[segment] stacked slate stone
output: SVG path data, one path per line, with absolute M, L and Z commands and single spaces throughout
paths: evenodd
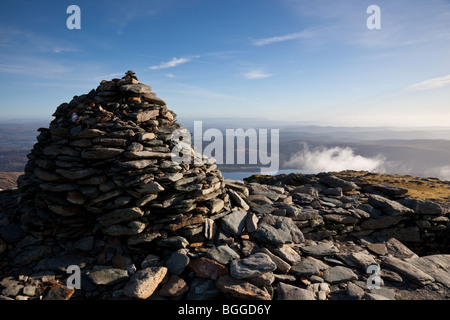
M 213 161 L 198 164 L 176 163 L 171 160 L 173 144 L 172 133 L 182 126 L 175 121 L 176 114 L 167 109 L 165 102 L 156 96 L 151 87 L 139 82 L 133 71 L 128 71 L 122 79 L 101 82 L 97 89 L 80 96 L 75 96 L 71 102 L 61 104 L 53 115 L 55 119 L 51 122 L 49 128 L 40 128 L 36 143 L 28 156 L 29 160 L 24 174 L 19 180 L 21 221 L 24 230 L 34 235 L 53 235 L 58 239 L 101 231 L 105 235 L 125 237 L 129 246 L 142 246 L 154 240 L 181 241 L 203 241 L 205 219 L 219 217 L 230 208 L 223 177 Z M 191 157 L 195 155 L 191 149 Z

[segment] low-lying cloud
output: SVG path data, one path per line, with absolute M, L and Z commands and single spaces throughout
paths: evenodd
M 328 148 L 322 147 L 311 150 L 306 143 L 302 151 L 292 156 L 284 165 L 288 167 L 321 172 L 352 170 L 359 170 L 383 172 L 385 159 L 384 157 L 380 155 L 373 158 L 366 157 L 355 154 L 354 150 L 349 147 L 338 147 Z
M 430 169 L 426 172 L 427 174 L 427 176 L 434 177 L 435 177 L 441 180 L 450 181 L 450 165 L 446 165 L 446 166 L 437 167 Z

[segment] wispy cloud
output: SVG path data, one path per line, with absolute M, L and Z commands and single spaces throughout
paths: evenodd
M 19 29 L 12 27 L 0 25 L 0 46 L 3 52 L 9 52 L 15 55 L 19 54 L 42 53 L 57 53 L 74 52 L 78 51 L 77 45 L 65 39 L 58 38 L 54 38 L 50 36 L 30 31 Z
M 262 79 L 267 78 L 272 76 L 272 74 L 269 74 L 260 69 L 253 69 L 255 70 L 251 70 L 245 73 L 243 73 L 243 76 L 247 79 L 253 80 L 258 79 Z
M 263 46 L 275 43 L 283 42 L 302 38 L 310 38 L 312 35 L 312 33 L 308 31 L 303 31 L 301 32 L 295 33 L 291 33 L 286 35 L 280 36 L 276 36 L 267 38 L 257 39 L 253 40 L 252 43 L 257 46 Z
M 148 68 L 151 70 L 157 70 L 175 67 L 182 64 L 189 62 L 196 58 L 198 58 L 201 56 L 194 56 L 192 57 L 187 57 L 177 58 L 175 57 L 171 59 L 172 60 L 166 62 L 162 62 L 158 65 L 155 65 Z
M 439 88 L 450 85 L 450 74 L 445 76 L 429 79 L 423 81 L 409 86 L 408 89 L 415 90 L 430 90 Z

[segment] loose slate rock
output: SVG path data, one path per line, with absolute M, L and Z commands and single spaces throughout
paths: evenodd
M 406 262 L 397 258 L 393 257 L 385 257 L 382 261 L 383 265 L 399 273 L 412 281 L 417 284 L 423 286 L 435 280 L 433 277 L 416 267 L 412 264 L 410 262 Z
M 238 260 L 233 260 L 230 264 L 230 274 L 234 277 L 238 279 L 243 279 L 258 276 L 276 269 L 276 265 L 267 254 L 260 252 L 251 255 L 246 258 Z
M 271 298 L 269 292 L 264 288 L 262 289 L 244 280 L 239 279 L 229 276 L 221 276 L 216 282 L 217 288 L 221 291 L 233 297 L 241 299 L 252 300 L 270 300 Z
M 293 285 L 286 284 L 282 282 L 279 282 L 277 286 L 277 300 L 316 300 L 315 297 L 314 293 L 312 291 L 300 288 Z
M 213 280 L 217 280 L 220 276 L 225 275 L 229 273 L 228 269 L 223 265 L 211 259 L 202 257 L 195 259 L 191 259 L 188 267 L 193 270 L 196 276 Z
M 208 252 L 206 256 L 224 265 L 228 264 L 228 263 L 234 259 L 239 259 L 240 257 L 238 253 L 232 249 L 227 245 L 222 245 L 215 248 Z
M 322 244 L 318 244 L 320 245 L 315 245 L 305 246 L 301 247 L 302 252 L 306 254 L 311 256 L 320 258 L 325 256 L 329 256 L 334 254 L 339 251 L 336 247 Z
M 96 285 L 106 285 L 111 286 L 119 283 L 128 279 L 128 272 L 125 270 L 113 268 L 105 268 L 105 269 L 94 271 L 87 273 L 87 277 Z
M 318 274 L 320 270 L 320 265 L 314 259 L 306 258 L 307 259 L 302 259 L 299 263 L 291 267 L 290 272 L 291 273 L 300 276 L 310 276 Z
M 127 296 L 134 298 L 142 299 L 146 299 L 151 296 L 161 282 L 164 278 L 167 272 L 167 267 L 151 267 L 140 270 L 133 275 L 130 280 L 123 289 L 123 293 Z
M 329 283 L 331 284 L 335 284 L 348 281 L 357 280 L 358 276 L 350 269 L 342 266 L 335 266 L 324 271 L 324 280 Z
M 234 237 L 239 236 L 242 232 L 245 226 L 247 214 L 243 211 L 235 211 L 237 212 L 233 212 L 222 218 L 222 229 L 227 233 Z

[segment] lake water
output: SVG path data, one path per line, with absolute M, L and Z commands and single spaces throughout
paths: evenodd
M 227 172 L 221 171 L 222 175 L 227 179 L 238 180 L 242 180 L 247 177 L 250 177 L 251 175 L 258 174 L 261 172 L 259 171 L 241 171 Z M 285 169 L 282 170 L 278 170 L 277 172 L 273 172 L 269 175 L 287 174 L 294 173 L 311 174 L 314 174 L 318 172 L 307 170 Z

